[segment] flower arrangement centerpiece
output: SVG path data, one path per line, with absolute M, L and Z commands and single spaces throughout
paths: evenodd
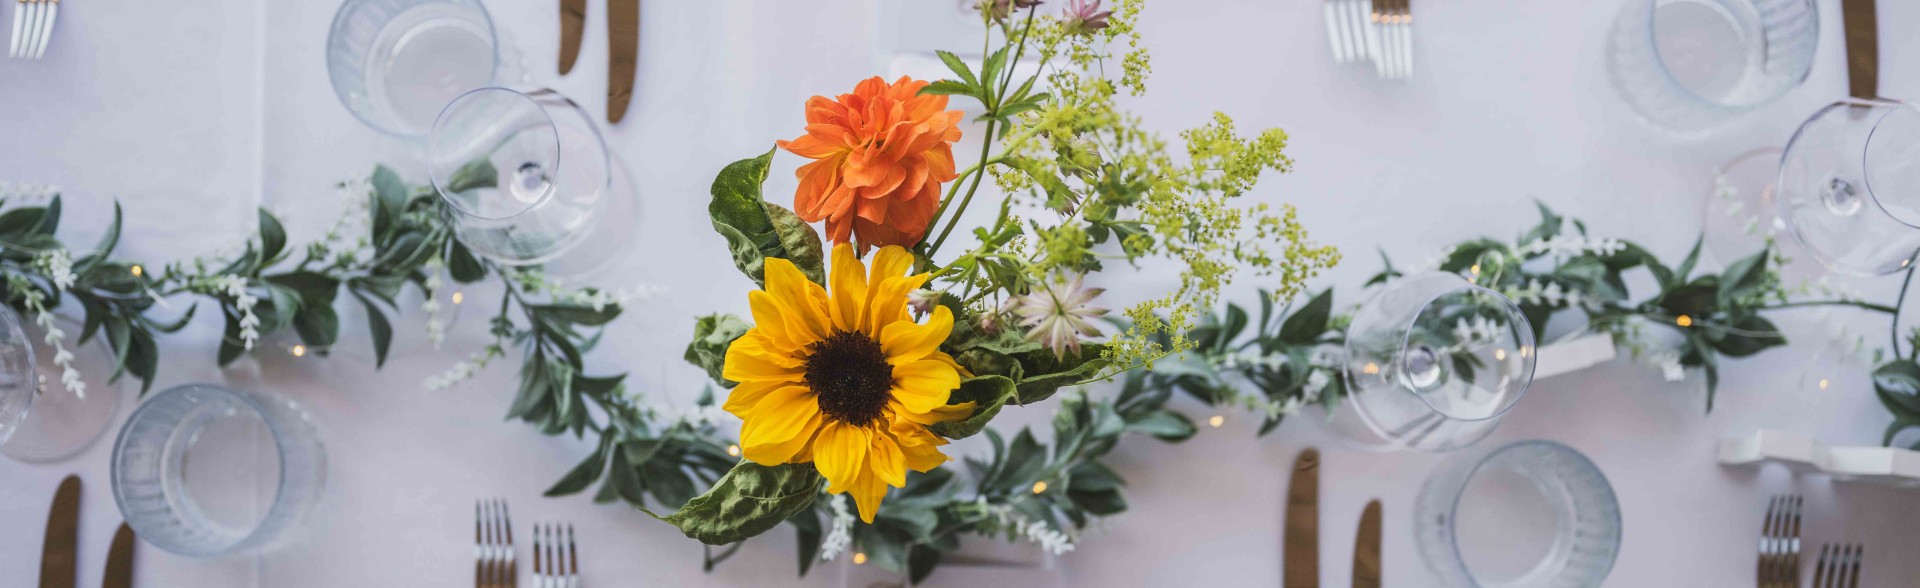
M 1291 207 L 1239 204 L 1263 173 L 1289 171 L 1285 134 L 1277 129 L 1242 138 L 1224 113 L 1183 134 L 1185 158 L 1116 103 L 1121 94 L 1143 94 L 1149 62 L 1134 27 L 1144 0 L 1124 0 L 1106 11 L 1097 0 L 1050 8 L 1035 0 L 993 0 L 978 6 L 992 46 L 977 63 L 940 51 L 954 78 L 939 81 L 869 78 L 839 96 L 807 100 L 804 131 L 766 153 L 725 166 L 713 184 L 710 214 L 734 264 L 757 288 L 746 295 L 751 320 L 721 315 L 701 319 L 687 356 L 727 389 L 721 408 L 742 420 L 738 463 L 701 495 L 662 518 L 709 545 L 731 544 L 791 520 L 804 532 L 817 502 L 858 517 L 862 527 L 914 537 L 887 563 L 904 564 L 912 547 L 944 542 L 932 534 L 943 513 L 905 525 L 887 515 L 922 502 L 931 481 L 946 485 L 947 442 L 981 433 L 1002 410 L 1046 400 L 1064 387 L 1111 378 L 1195 346 L 1186 336 L 1197 316 L 1215 306 L 1220 288 L 1242 272 L 1262 277 L 1279 300 L 1294 296 L 1307 279 L 1338 260 L 1334 250 L 1311 243 Z M 1177 285 L 1109 316 L 1103 290 L 1086 284 L 1096 274 L 1136 270 L 1150 260 L 1179 265 Z M 800 157 L 793 199 L 763 197 L 761 186 L 785 154 Z M 1035 503 L 1030 519 L 1086 523 L 1084 507 L 1058 509 Z M 977 205 L 996 208 L 991 221 L 960 234 L 963 215 Z M 957 161 L 955 144 L 973 132 L 981 138 L 978 156 Z M 984 113 L 968 121 L 954 100 L 977 101 Z M 982 497 L 976 517 L 986 522 L 997 510 Z

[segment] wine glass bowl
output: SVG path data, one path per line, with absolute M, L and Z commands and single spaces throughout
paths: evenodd
M 1347 334 L 1345 366 L 1349 393 L 1330 421 L 1335 430 L 1365 449 L 1392 450 L 1446 451 L 1469 445 L 1491 432 L 1501 418 L 1525 392 L 1533 377 L 1535 345 L 1531 326 L 1516 304 L 1502 295 L 1451 273 L 1433 272 L 1402 277 L 1389 283 L 1356 312 Z
M 1607 69 L 1612 86 L 1639 115 L 1660 128 L 1692 134 L 1726 123 L 1739 115 L 1775 100 L 1802 83 L 1811 71 L 1819 34 L 1818 10 L 1812 0 L 1630 0 L 1624 3 L 1608 36 Z
M 0 304 L 0 445 L 7 443 L 27 419 L 39 387 L 38 375 L 33 347 L 22 327 L 19 317 L 10 307 Z
M 1909 268 L 1920 248 L 1920 109 L 1910 103 L 1873 102 L 1846 100 L 1823 107 L 1797 129 L 1781 157 L 1776 188 L 1779 217 L 1795 240 L 1817 260 L 1836 272 L 1859 275 L 1883 275 Z
M 461 241 L 478 254 L 508 265 L 529 265 L 550 261 L 586 239 L 593 232 L 613 175 L 606 147 L 591 117 L 569 98 L 547 89 L 483 88 L 464 94 L 447 105 L 430 131 L 427 144 L 428 174 Z

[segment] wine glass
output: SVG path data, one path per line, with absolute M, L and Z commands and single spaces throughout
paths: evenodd
M 1778 98 L 1804 81 L 1811 69 L 1819 34 L 1818 12 L 1811 0 L 1628 0 L 1617 17 L 1608 38 L 1607 61 L 1610 80 L 1626 102 L 1650 122 L 1666 129 L 1688 133 L 1703 131 Z
M 493 84 L 501 64 L 499 42 L 491 18 L 479 0 L 346 0 L 337 11 L 330 28 L 327 46 L 328 68 L 333 88 L 343 104 L 369 127 L 397 136 L 417 137 L 425 133 L 442 107 L 450 100 L 467 91 Z
M 570 99 L 550 89 L 521 90 L 492 87 L 467 92 L 447 105 L 428 134 L 427 157 L 430 176 L 459 239 L 477 254 L 507 265 L 540 265 L 587 239 L 593 233 L 613 175 L 607 149 L 590 115 Z
M 1920 142 L 1920 108 L 1913 103 L 1844 100 L 1823 108 L 1803 123 L 1790 140 L 1779 162 L 1777 192 L 1779 216 L 1799 244 L 1821 263 L 1838 272 L 1860 275 L 1883 275 L 1909 268 L 1920 248 Z
M 1328 419 L 1334 430 L 1365 450 L 1448 451 L 1469 445 L 1486 436 L 1528 388 L 1535 368 L 1535 344 L 1531 326 L 1516 304 L 1495 291 L 1472 284 L 1455 273 L 1431 272 L 1401 277 L 1389 283 L 1355 313 L 1347 335 L 1345 367 L 1349 394 Z
M 67 460 L 87 450 L 101 437 L 117 413 L 123 395 L 122 382 L 96 376 L 113 372 L 115 358 L 101 336 L 82 344 L 70 339 L 61 344 L 66 351 L 65 367 L 56 361 L 62 355 L 48 343 L 45 326 L 24 323 L 10 307 L 0 305 L 0 452 L 12 459 L 28 463 L 52 463 Z M 82 332 L 82 324 L 56 315 L 48 318 L 53 326 L 68 335 Z M 75 379 L 73 389 L 64 381 L 68 376 Z

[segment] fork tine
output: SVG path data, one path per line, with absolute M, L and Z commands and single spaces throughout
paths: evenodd
M 28 24 L 33 29 L 29 31 L 27 40 L 23 44 L 20 57 L 24 59 L 34 59 L 33 54 L 41 39 L 41 35 L 45 32 L 43 27 L 46 15 L 46 0 L 33 0 L 33 4 L 30 8 L 34 15 Z
M 1811 585 L 1817 588 L 1824 588 L 1834 585 L 1831 561 L 1832 544 L 1824 544 L 1818 557 Z
M 577 545 L 573 526 L 570 522 L 567 526 L 568 570 L 570 581 L 570 585 L 577 584 L 579 579 L 579 571 L 577 555 Z
M 1786 538 L 1788 522 L 1791 515 L 1791 506 L 1792 496 L 1782 495 L 1777 497 L 1772 516 L 1767 563 L 1773 586 L 1786 587 L 1798 579 L 1791 578 L 1788 571 L 1789 563 L 1789 545 Z
M 549 566 L 545 551 L 546 540 L 545 542 L 544 527 L 536 522 L 532 529 L 533 563 L 533 568 L 536 588 L 545 588 L 546 584 L 545 579 Z
M 36 31 L 39 12 L 38 0 L 24 0 L 25 13 L 20 21 L 21 25 L 21 32 L 16 38 L 17 44 L 10 56 L 16 58 L 25 58 L 27 49 L 31 46 Z
M 10 37 L 10 41 L 9 58 L 17 57 L 18 53 L 18 49 L 22 41 L 23 35 L 23 23 L 25 16 L 26 0 L 15 0 L 12 24 L 12 33 Z
M 1338 35 L 1338 26 L 1336 0 L 1323 0 L 1323 18 L 1330 51 L 1335 63 L 1343 63 L 1345 59 Z
M 1401 28 L 1402 46 L 1404 52 L 1402 62 L 1402 78 L 1412 78 L 1414 57 L 1412 51 L 1412 29 L 1411 0 L 1402 0 L 1402 17 Z
M 1858 588 L 1862 571 L 1864 556 L 1864 545 L 1860 544 L 1855 544 L 1852 558 L 1848 567 L 1848 579 L 1847 588 Z
M 1799 521 L 1801 521 L 1801 505 L 1805 505 L 1808 499 L 1801 496 L 1791 496 L 1791 505 L 1787 508 L 1791 516 L 1788 520 L 1788 571 L 1786 571 L 1786 581 L 1788 585 L 1799 584 L 1799 555 L 1801 555 L 1801 546 L 1799 546 Z
M 1763 519 L 1763 524 L 1757 549 L 1757 562 L 1756 575 L 1758 585 L 1762 588 L 1770 588 L 1775 580 L 1771 559 L 1774 544 L 1772 540 L 1779 508 L 1780 497 L 1769 498 L 1769 504 Z
M 50 44 L 50 40 L 54 30 L 54 26 L 59 10 L 59 0 L 50 0 L 48 11 L 46 18 L 45 32 L 41 41 L 40 50 L 35 56 L 36 60 L 44 56 L 47 48 Z

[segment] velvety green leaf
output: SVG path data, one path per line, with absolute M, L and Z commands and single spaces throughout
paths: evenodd
M 1127 432 L 1146 434 L 1165 441 L 1174 442 L 1184 441 L 1197 433 L 1197 427 L 1184 415 L 1170 411 L 1156 411 L 1127 424 Z
M 296 316 L 294 322 L 295 329 L 304 343 L 321 351 L 329 348 L 337 341 L 339 332 L 339 319 L 331 304 L 310 304 L 304 306 Z
M 1074 505 L 1092 514 L 1102 516 L 1109 516 L 1123 512 L 1127 509 L 1127 503 L 1120 491 L 1116 490 L 1092 491 L 1084 491 L 1077 489 L 1069 489 L 1068 496 Z
M 791 210 L 772 203 L 762 203 L 780 241 L 784 255 L 779 256 L 792 262 L 813 281 L 824 284 L 825 278 L 824 270 L 825 252 L 822 241 L 817 232 Z
M 974 413 L 965 419 L 940 423 L 931 426 L 932 432 L 950 439 L 958 439 L 971 436 L 983 430 L 1007 402 L 1015 399 L 1017 387 L 1014 381 L 1004 376 L 988 375 L 978 376 L 962 381 L 961 386 L 952 393 L 949 404 L 975 402 Z
M 447 264 L 451 277 L 456 281 L 462 283 L 473 283 L 485 278 L 487 272 L 485 267 L 471 252 L 463 243 L 456 239 L 450 239 L 451 245 L 449 249 Z
M 230 313 L 226 313 L 225 327 L 217 354 L 217 366 L 225 367 L 244 354 L 245 350 L 237 317 Z
M 543 494 L 547 497 L 556 497 L 574 494 L 585 489 L 600 478 L 606 466 L 608 449 L 612 438 L 608 437 L 603 439 L 594 453 L 571 470 L 558 482 Z
M 1724 355 L 1731 357 L 1747 357 L 1771 347 L 1786 345 L 1787 341 L 1774 324 L 1766 319 L 1755 315 L 1740 319 L 1729 326 L 1730 330 L 1714 344 L 1714 348 Z
M 1034 351 L 1018 355 L 1019 365 L 1023 369 L 1017 381 L 1019 404 L 1031 404 L 1052 397 L 1060 388 L 1084 383 L 1087 379 L 1096 375 L 1111 362 L 1101 357 L 1105 347 L 1101 344 L 1091 344 L 1083 346 L 1078 354 L 1071 354 L 1064 358 L 1055 358 L 1050 351 Z
M 1878 399 L 1896 418 L 1920 422 L 1920 364 L 1906 360 L 1896 360 L 1880 366 L 1873 374 L 1873 381 Z
M 788 464 L 768 467 L 742 460 L 707 492 L 692 499 L 677 511 L 660 519 L 676 526 L 689 537 L 710 545 L 724 545 L 757 536 L 809 506 L 819 493 L 823 479 L 811 464 Z
M 376 357 L 376 369 L 383 367 L 388 355 L 394 333 L 393 327 L 380 306 L 367 296 L 357 291 L 352 293 L 364 307 L 369 323 L 370 334 Z
M 926 579 L 934 570 L 938 566 L 944 555 L 942 552 L 923 545 L 910 545 L 908 549 L 908 563 L 909 583 L 918 584 Z
M 538 313 L 544 314 L 564 321 L 571 324 L 587 326 L 602 326 L 610 322 L 619 316 L 621 309 L 615 305 L 608 305 L 598 310 L 587 306 L 555 304 L 534 306 L 533 310 Z
M 376 240 L 383 239 L 404 211 L 408 190 L 405 184 L 393 170 L 384 166 L 377 166 L 370 179 L 373 190 L 374 205 L 379 215 L 375 221 L 385 218 L 385 223 L 376 222 L 375 232 Z
M 761 192 L 775 150 L 769 150 L 766 154 L 730 164 L 721 171 L 712 185 L 709 212 L 713 227 L 727 242 L 737 268 L 758 284 L 764 284 L 764 261 L 768 257 L 788 259 L 816 283 L 824 283 L 824 268 L 818 263 L 819 253 L 817 249 L 810 251 L 806 249 L 807 237 L 799 234 L 800 230 L 811 231 L 802 224 L 798 227 L 792 226 L 792 219 L 783 219 L 784 229 L 775 223 Z M 788 249 L 789 241 L 797 245 L 795 249 Z M 816 234 L 811 241 L 817 245 L 818 239 Z
M 1717 295 L 1721 305 L 1725 306 L 1736 300 L 1748 299 L 1758 295 L 1765 285 L 1767 273 L 1765 265 L 1769 252 L 1763 251 L 1733 262 L 1722 275 Z
M 1326 332 L 1331 316 L 1332 300 L 1332 289 L 1328 288 L 1315 296 L 1285 319 L 1279 332 L 1279 339 L 1285 342 L 1297 345 L 1311 344 Z
M 696 320 L 694 336 L 687 346 L 683 356 L 686 361 L 705 370 L 712 380 L 721 386 L 731 388 L 736 384 L 722 378 L 726 353 L 732 342 L 750 330 L 751 326 L 737 316 L 722 314 L 703 316 Z
M 283 226 L 275 216 L 264 209 L 260 209 L 257 213 L 261 243 L 261 257 L 264 264 L 269 264 L 279 259 L 286 245 L 287 237 Z
M 1663 289 L 1670 289 L 1688 281 L 1699 259 L 1703 242 L 1703 237 L 1697 239 L 1691 250 L 1680 265 L 1674 268 L 1672 275 L 1673 283 L 1663 284 Z

